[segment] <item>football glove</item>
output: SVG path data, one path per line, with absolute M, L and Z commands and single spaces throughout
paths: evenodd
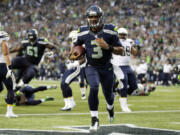
M 8 70 L 6 74 L 6 79 L 7 79 L 13 75 L 12 69 L 10 64 L 8 67 Z

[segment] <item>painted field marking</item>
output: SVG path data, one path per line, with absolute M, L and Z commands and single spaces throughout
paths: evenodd
M 66 112 L 68 113 L 49 113 L 35 114 L 18 114 L 16 115 L 23 116 L 56 116 L 54 115 L 63 116 L 68 116 L 73 115 L 71 116 L 78 115 L 90 115 L 90 113 L 72 113 Z M 157 111 L 134 111 L 130 113 L 122 112 L 114 112 L 117 114 L 129 114 L 144 113 L 161 113 L 176 112 L 180 112 L 180 110 L 161 110 Z M 107 114 L 107 112 L 99 112 L 100 116 L 101 115 Z M 4 114 L 0 114 L 1 117 L 4 117 Z

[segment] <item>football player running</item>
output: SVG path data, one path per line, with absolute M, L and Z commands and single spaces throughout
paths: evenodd
M 44 53 L 46 48 L 51 49 L 57 49 L 56 46 L 51 43 L 45 38 L 38 38 L 38 33 L 36 29 L 29 30 L 28 37 L 24 39 L 21 43 L 22 43 L 22 45 L 15 48 L 10 51 L 11 53 L 16 52 L 23 52 L 25 53 L 21 56 L 18 56 L 13 59 L 12 62 L 12 67 L 13 69 L 17 69 L 21 71 L 21 77 L 17 77 L 22 79 L 20 81 L 17 86 L 17 88 L 19 88 L 25 86 L 25 84 L 27 84 L 36 76 L 37 72 L 37 67 Z
M 123 49 L 119 40 L 118 36 L 117 29 L 114 25 L 110 24 L 104 24 L 103 17 L 103 12 L 99 6 L 95 5 L 89 7 L 86 13 L 88 25 L 86 26 L 81 26 L 78 31 L 78 35 L 77 40 L 74 44 L 76 46 L 80 45 L 85 45 L 87 62 L 85 69 L 85 71 L 88 83 L 90 87 L 89 98 L 88 96 L 88 101 L 91 117 L 91 125 L 89 130 L 92 131 L 96 131 L 99 127 L 98 108 L 99 102 L 98 97 L 99 87 L 99 83 L 101 83 L 102 88 L 107 104 L 107 110 L 109 114 L 109 118 L 110 122 L 112 122 L 114 118 L 114 96 L 112 86 L 113 88 L 113 83 L 114 79 L 112 65 L 110 62 L 111 56 L 112 58 L 112 53 L 121 54 L 123 54 Z M 74 49 L 71 56 L 71 60 L 76 60 L 81 55 L 76 55 L 77 53 Z
M 13 113 L 13 107 L 14 93 L 13 88 L 14 90 L 14 83 L 13 79 L 15 79 L 12 72 L 12 68 L 10 59 L 9 55 L 8 42 L 9 38 L 8 33 L 4 31 L 0 31 L 0 79 L 1 91 L 3 90 L 3 86 L 2 84 L 3 82 L 7 89 L 7 91 L 8 91 L 6 100 L 7 104 L 7 112 L 5 116 L 9 118 L 12 117 L 16 117 L 18 116 Z
M 137 84 L 136 80 L 137 82 L 136 76 L 134 72 L 131 68 L 130 65 L 131 55 L 132 53 L 135 57 L 138 54 L 139 50 L 139 46 L 135 46 L 134 43 L 135 42 L 131 39 L 127 38 L 128 32 L 125 28 L 119 28 L 118 31 L 119 36 L 120 40 L 121 43 L 123 47 L 125 52 L 123 56 L 121 56 L 113 54 L 112 60 L 111 61 L 113 65 L 114 71 L 114 73 L 119 82 L 120 90 L 119 88 L 118 92 L 120 96 L 119 100 L 121 108 L 123 112 L 130 112 L 132 111 L 128 108 L 127 101 L 127 97 L 128 93 L 130 95 L 134 90 L 138 88 Z
M 62 77 L 61 84 L 60 84 L 64 100 L 65 104 L 66 105 L 62 108 L 60 109 L 63 111 L 67 111 L 72 109 L 76 105 L 73 97 L 72 90 L 70 86 L 71 83 L 80 75 L 81 69 L 80 65 L 85 62 L 85 58 L 82 59 L 78 61 L 73 61 L 67 60 L 67 69 L 63 75 Z M 70 41 L 71 39 L 71 43 L 75 42 L 77 39 L 77 31 L 73 31 L 71 32 L 70 33 L 68 37 Z M 83 93 L 85 93 L 84 90 Z

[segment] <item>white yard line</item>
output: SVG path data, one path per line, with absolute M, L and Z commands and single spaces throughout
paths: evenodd
M 35 114 L 17 114 L 20 116 L 56 116 L 54 115 L 63 116 L 68 116 L 73 115 L 71 116 L 78 115 L 90 115 L 90 113 L 72 113 L 66 112 L 68 113 L 49 113 Z M 180 112 L 180 110 L 161 110 L 157 111 L 134 111 L 130 113 L 127 114 L 131 114 L 134 113 L 132 114 L 141 113 L 161 113 L 176 112 Z M 126 114 L 128 113 L 122 112 L 114 112 L 117 114 Z M 100 115 L 107 114 L 107 112 L 99 112 Z M 4 114 L 0 114 L 0 117 L 4 117 Z

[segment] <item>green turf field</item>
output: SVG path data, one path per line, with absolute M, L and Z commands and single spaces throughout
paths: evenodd
M 31 84 L 34 86 L 44 85 L 48 85 L 57 84 L 58 88 L 55 90 L 51 90 L 40 92 L 36 94 L 36 98 L 42 98 L 48 96 L 53 96 L 55 99 L 55 101 L 46 102 L 41 104 L 37 106 L 18 106 L 14 107 L 14 112 L 20 116 L 17 118 L 5 118 L 4 116 L 6 112 L 6 104 L 4 100 L 4 97 L 7 91 L 5 89 L 0 95 L 0 128 L 3 129 L 18 129 L 41 130 L 67 130 L 62 127 L 65 126 L 79 126 L 90 125 L 90 117 L 87 99 L 85 100 L 81 100 L 79 86 L 77 82 L 72 83 L 73 92 L 75 100 L 77 105 L 72 111 L 64 112 L 58 110 L 64 106 L 62 95 L 59 85 L 59 81 L 37 81 L 33 80 Z M 136 126 L 152 128 L 156 128 L 176 130 L 180 130 L 180 86 L 174 86 L 168 87 L 158 86 L 155 92 L 153 92 L 148 96 L 130 96 L 128 102 L 129 106 L 133 112 L 131 113 L 122 113 L 119 104 L 118 97 L 116 97 L 115 102 L 115 112 L 116 112 L 114 124 L 132 124 Z M 100 89 L 99 97 L 100 101 L 99 108 L 99 113 L 100 125 L 108 125 L 109 123 L 107 116 L 106 108 L 106 104 L 103 95 Z

